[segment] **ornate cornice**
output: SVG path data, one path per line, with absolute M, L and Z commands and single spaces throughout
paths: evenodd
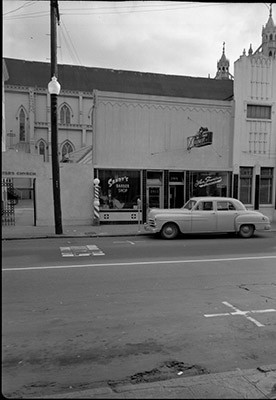
M 119 107 L 135 108 L 139 107 L 140 108 L 154 109 L 169 110 L 169 111 L 173 110 L 180 111 L 180 110 L 184 112 L 188 111 L 192 112 L 193 111 L 200 112 L 198 111 L 208 112 L 206 111 L 213 112 L 220 112 L 227 113 L 231 114 L 232 108 L 230 104 L 226 104 L 225 106 L 211 105 L 213 104 L 207 105 L 201 105 L 203 106 L 198 105 L 192 106 L 178 105 L 160 104 L 152 103 L 120 101 L 104 100 L 98 100 L 98 107 L 101 104 L 105 105 L 109 105 L 112 107 L 120 106 Z
M 39 93 L 48 94 L 48 89 L 46 88 L 40 88 L 35 86 L 31 86 L 11 85 L 5 84 L 4 86 L 5 90 L 9 90 L 17 92 L 29 92 L 31 88 L 35 93 Z M 71 96 L 73 95 L 77 97 L 81 96 L 85 96 L 89 98 L 93 98 L 93 92 L 84 92 L 69 90 L 63 90 L 62 88 L 60 95 L 61 96 Z
M 86 124 L 69 124 L 71 125 L 61 124 L 59 122 L 58 127 L 58 129 L 62 130 L 66 129 L 67 130 L 76 130 L 76 129 L 80 130 L 84 129 L 88 130 L 92 130 L 92 125 Z M 47 128 L 51 126 L 51 123 L 43 122 L 35 122 L 35 127 Z

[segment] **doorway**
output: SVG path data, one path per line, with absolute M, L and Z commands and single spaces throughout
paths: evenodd
M 148 186 L 147 191 L 147 204 L 149 208 L 160 208 L 161 204 L 161 187 L 159 186 Z
M 169 190 L 169 207 L 172 208 L 181 208 L 184 204 L 184 186 L 182 185 L 170 185 Z

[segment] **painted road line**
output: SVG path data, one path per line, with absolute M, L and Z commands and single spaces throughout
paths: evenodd
M 74 255 L 70 247 L 60 247 L 60 251 L 61 251 L 63 257 L 73 257 Z
M 100 250 L 97 245 L 85 245 L 83 246 L 78 246 L 64 247 L 60 247 L 60 250 L 63 257 L 85 257 L 93 255 L 93 256 L 104 255 L 106 254 Z
M 254 260 L 276 259 L 276 256 L 270 256 L 242 257 L 237 258 L 233 258 L 205 259 L 199 259 L 177 260 L 168 260 L 135 262 L 128 262 L 106 263 L 94 263 L 78 265 L 56 265 L 52 266 L 30 267 L 25 267 L 3 268 L 2 271 L 14 271 L 35 270 L 54 269 L 79 268 L 102 267 L 127 266 L 152 265 L 162 265 L 166 264 L 170 265 L 175 264 L 189 264 L 196 263 L 221 262 L 243 261 Z
M 125 241 L 115 241 L 112 243 L 128 243 L 132 245 L 136 245 L 134 244 L 136 243 L 128 240 L 123 240 Z
M 253 313 L 259 313 L 276 312 L 276 309 L 253 310 L 246 311 L 242 311 L 237 308 L 231 304 L 225 301 L 221 303 L 233 309 L 235 311 L 233 312 L 228 313 L 208 314 L 204 314 L 204 316 L 208 318 L 211 317 L 230 316 L 234 316 L 238 315 L 243 316 L 252 322 L 259 327 L 261 327 L 265 326 L 255 319 L 249 316 L 248 315 L 248 314 Z
M 98 250 L 98 246 L 96 245 L 88 245 L 86 246 L 88 250 Z

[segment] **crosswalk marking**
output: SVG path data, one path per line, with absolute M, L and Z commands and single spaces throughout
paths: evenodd
M 106 254 L 95 245 L 83 245 L 85 246 L 80 246 L 60 247 L 60 249 L 62 257 L 78 257 L 97 256 L 101 256 Z

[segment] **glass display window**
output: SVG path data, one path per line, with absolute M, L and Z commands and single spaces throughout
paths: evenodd
M 100 210 L 113 209 L 111 210 L 128 209 L 137 209 L 137 201 L 140 197 L 141 200 L 141 182 L 140 171 L 126 170 L 114 170 L 110 169 L 108 170 L 99 170 L 97 175 L 100 181 L 100 194 L 99 198 L 100 202 Z
M 189 197 L 204 196 L 228 196 L 228 172 L 204 171 L 192 171 L 187 174 L 188 183 L 189 191 Z

